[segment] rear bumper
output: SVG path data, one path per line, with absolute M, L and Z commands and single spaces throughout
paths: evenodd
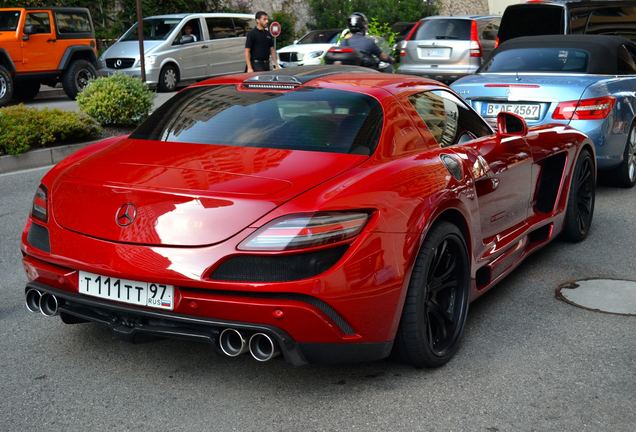
M 275 326 L 202 317 L 141 309 L 83 296 L 77 293 L 71 293 L 36 282 L 30 282 L 24 290 L 35 289 L 42 293 L 52 294 L 58 299 L 60 316 L 64 322 L 79 322 L 86 321 L 98 323 L 109 327 L 113 332 L 129 336 L 140 334 L 149 334 L 164 337 L 193 339 L 211 344 L 218 348 L 218 336 L 223 329 L 231 328 L 250 333 L 263 332 L 275 339 L 286 361 L 293 365 L 298 366 L 308 363 L 333 363 L 374 361 L 387 357 L 391 351 L 393 342 L 336 344 L 322 343 L 297 343 L 283 330 Z

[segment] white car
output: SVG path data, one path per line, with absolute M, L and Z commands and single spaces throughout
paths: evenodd
M 300 39 L 295 41 L 294 44 L 287 46 L 278 50 L 279 64 L 282 68 L 307 65 L 318 65 L 323 63 L 323 59 L 325 54 L 331 47 L 336 45 L 342 29 L 330 29 L 328 30 L 318 30 L 312 31 L 306 34 Z

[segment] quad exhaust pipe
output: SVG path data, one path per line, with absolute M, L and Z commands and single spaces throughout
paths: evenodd
M 254 359 L 260 362 L 266 362 L 281 354 L 275 341 L 271 337 L 264 333 L 256 333 L 250 337 L 249 344 L 249 349 L 250 353 Z
M 238 330 L 230 328 L 226 328 L 219 334 L 219 347 L 224 354 L 229 357 L 237 357 L 249 351 L 252 357 L 259 362 L 266 362 L 274 358 L 280 354 L 278 346 L 274 339 L 265 333 L 256 333 L 249 337 L 244 333 Z
M 59 311 L 59 303 L 57 298 L 55 295 L 48 293 L 42 293 L 36 289 L 30 288 L 25 295 L 25 303 L 28 310 L 35 313 L 39 312 L 46 316 L 51 317 L 56 316 Z
M 238 330 L 227 328 L 220 333 L 219 340 L 219 344 L 221 349 L 224 354 L 230 357 L 236 357 L 245 353 L 249 350 L 248 343 L 243 334 Z

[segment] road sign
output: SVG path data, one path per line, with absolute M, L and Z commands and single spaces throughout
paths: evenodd
M 269 31 L 272 37 L 276 38 L 280 36 L 282 30 L 281 23 L 275 21 L 271 23 L 269 27 Z

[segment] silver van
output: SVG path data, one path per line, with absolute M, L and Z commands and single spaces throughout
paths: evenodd
M 463 76 L 475 73 L 482 63 L 483 59 L 488 57 L 495 47 L 497 35 L 499 29 L 500 17 L 494 16 L 435 16 L 422 19 L 415 26 L 405 40 L 400 43 L 400 73 L 426 76 L 440 81 L 447 82 L 453 81 Z
M 174 91 L 179 82 L 195 80 L 217 75 L 242 72 L 245 66 L 244 49 L 246 35 L 255 24 L 253 15 L 230 13 L 198 13 L 166 15 L 149 17 L 143 19 L 146 83 L 152 87 L 157 87 L 158 91 Z M 99 59 L 99 74 L 103 76 L 119 73 L 140 77 L 141 73 L 137 24 L 135 24 L 114 44 L 105 51 Z

